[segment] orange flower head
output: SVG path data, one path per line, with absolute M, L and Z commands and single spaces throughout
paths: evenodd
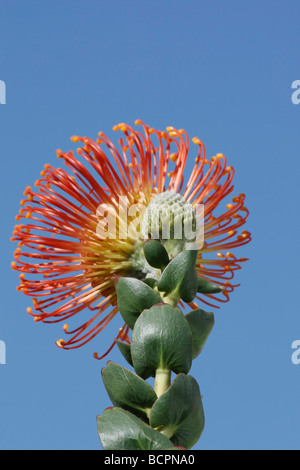
M 172 203 L 191 207 L 194 212 L 199 205 L 204 205 L 204 242 L 198 253 L 197 270 L 198 276 L 210 281 L 223 289 L 221 295 L 198 294 L 196 299 L 210 306 L 216 307 L 215 302 L 227 302 L 230 294 L 236 286 L 231 283 L 235 273 L 246 259 L 236 257 L 231 251 L 249 242 L 251 238 L 249 231 L 241 230 L 249 214 L 243 193 L 233 197 L 229 203 L 224 202 L 233 192 L 234 169 L 228 165 L 224 155 L 218 154 L 210 159 L 206 159 L 205 148 L 199 137 L 192 139 L 193 147 L 190 151 L 188 134 L 184 131 L 169 127 L 164 131 L 154 130 L 139 120 L 134 124 L 142 126 L 142 133 L 123 122 L 112 129 L 123 132 L 118 149 L 102 131 L 96 142 L 88 138 L 75 136 L 70 140 L 80 144 L 77 153 L 57 151 L 57 156 L 67 168 L 56 168 L 46 163 L 34 188 L 26 187 L 11 241 L 18 241 L 18 247 L 15 251 L 12 268 L 20 272 L 20 284 L 17 289 L 31 297 L 33 306 L 26 310 L 37 322 L 41 321 L 45 323 L 64 322 L 63 329 L 68 338 L 55 342 L 62 349 L 75 349 L 87 343 L 105 328 L 118 312 L 115 284 L 115 278 L 129 276 L 141 279 L 157 275 L 144 259 L 142 234 L 146 215 L 155 203 L 172 199 Z M 85 315 L 87 308 L 92 313 L 78 328 L 70 330 L 67 322 L 71 317 Z M 184 171 L 188 158 L 195 158 L 195 165 L 185 184 Z M 129 328 L 123 324 L 116 338 L 129 342 Z M 181 245 L 176 245 L 175 251 L 185 248 Z M 199 308 L 194 301 L 190 307 Z M 174 243 L 169 251 L 171 258 Z

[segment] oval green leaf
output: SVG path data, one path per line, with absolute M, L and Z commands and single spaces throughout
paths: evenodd
M 159 291 L 164 292 L 167 297 L 176 305 L 181 298 L 185 302 L 189 303 L 194 299 L 197 293 L 198 281 L 196 270 L 196 264 L 198 251 L 193 250 L 188 250 L 181 253 L 171 261 L 164 271 L 158 284 Z
M 215 322 L 215 318 L 213 313 L 205 311 L 201 309 L 197 309 L 192 311 L 185 315 L 185 317 L 189 325 L 192 332 L 193 350 L 193 360 L 201 353 L 206 342 L 214 326 Z
M 199 386 L 194 378 L 180 373 L 175 379 L 171 386 L 155 403 L 150 413 L 150 423 L 152 427 L 159 428 L 162 433 L 169 437 L 175 446 L 182 446 L 188 449 L 192 448 L 200 438 L 204 428 L 205 420 L 201 396 Z
M 116 338 L 115 337 L 115 342 L 123 356 L 130 365 L 133 366 L 131 355 L 131 351 L 130 344 L 122 342 Z
M 123 367 L 112 362 L 108 362 L 106 368 L 102 368 L 102 379 L 107 392 L 114 406 L 123 408 L 139 416 L 145 416 L 147 414 L 157 398 L 156 393 L 150 385 L 131 371 Z
M 172 442 L 158 431 L 153 429 L 131 413 L 120 408 L 108 408 L 102 415 L 97 417 L 98 430 L 99 436 L 104 450 L 163 450 L 171 448 L 173 446 Z
M 169 263 L 169 257 L 167 252 L 164 246 L 157 240 L 147 240 L 144 246 L 144 251 L 145 257 L 150 266 L 163 271 Z
M 198 277 L 198 286 L 197 291 L 198 293 L 209 294 L 214 294 L 222 292 L 224 290 L 222 287 L 218 286 L 207 280 L 201 277 Z
M 133 278 L 127 278 L 119 278 L 116 287 L 118 305 L 121 315 L 128 326 L 133 329 L 135 322 L 143 310 L 151 308 L 154 305 L 162 301 L 161 297 L 149 286 L 140 280 Z
M 161 368 L 169 369 L 173 371 L 177 374 L 182 372 L 187 374 L 190 369 L 192 361 L 192 335 L 191 330 L 183 314 L 179 308 L 174 308 L 169 305 L 163 304 L 153 306 L 152 308 L 143 312 L 138 319 L 133 330 L 131 341 L 131 355 L 134 368 L 137 374 L 145 379 L 155 375 L 156 369 Z

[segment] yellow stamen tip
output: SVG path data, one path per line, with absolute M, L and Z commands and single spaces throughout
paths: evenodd
M 32 188 L 29 186 L 28 185 L 25 189 L 24 194 L 23 192 L 24 196 L 28 196 L 28 195 L 30 192 Z
M 70 140 L 73 142 L 77 143 L 80 139 L 79 136 L 72 136 Z
M 173 153 L 170 155 L 170 159 L 175 163 L 178 159 L 178 153 Z

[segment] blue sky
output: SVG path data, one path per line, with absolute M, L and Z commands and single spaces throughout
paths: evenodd
M 292 82 L 300 80 L 299 59 L 299 23 L 300 5 L 298 1 L 178 1 L 26 0 L 2 0 L 0 6 L 0 79 L 6 83 L 6 105 L 0 105 L 0 131 L 2 228 L 0 233 L 2 253 L 0 322 L 0 340 L 6 343 L 6 365 L 0 365 L 0 449 L 101 449 L 97 434 L 96 418 L 110 403 L 101 380 L 101 363 L 91 358 L 94 351 L 104 351 L 119 325 L 117 320 L 105 333 L 81 350 L 66 352 L 58 349 L 53 343 L 62 336 L 61 325 L 36 325 L 26 311 L 30 301 L 15 290 L 19 277 L 9 268 L 15 246 L 9 241 L 25 186 L 33 185 L 45 163 L 56 164 L 56 148 L 67 150 L 74 147 L 68 138 L 77 133 L 95 138 L 100 129 L 116 140 L 112 125 L 121 122 L 133 123 L 138 117 L 153 127 L 163 129 L 169 125 L 186 129 L 191 137 L 197 135 L 206 145 L 208 156 L 223 152 L 236 170 L 235 186 L 237 194 L 244 191 L 251 214 L 246 228 L 253 233 L 253 242 L 242 250 L 242 256 L 251 258 L 235 278 L 242 284 L 231 297 L 231 301 L 215 312 L 216 326 L 202 355 L 195 361 L 191 372 L 200 383 L 206 416 L 206 429 L 195 449 L 300 449 L 300 367 L 291 363 L 292 343 L 300 338 L 298 297 L 299 285 L 299 206 L 300 106 L 292 103 Z M 115 349 L 109 359 L 125 365 Z

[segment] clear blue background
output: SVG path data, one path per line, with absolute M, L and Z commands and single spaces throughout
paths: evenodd
M 0 107 L 1 203 L 1 271 L 0 340 L 6 341 L 7 365 L 0 365 L 0 449 L 101 449 L 97 434 L 96 418 L 110 403 L 101 380 L 100 369 L 105 365 L 91 358 L 94 351 L 104 352 L 120 324 L 118 320 L 84 349 L 68 352 L 57 349 L 53 342 L 63 336 L 61 324 L 50 326 L 34 323 L 25 310 L 31 301 L 15 290 L 19 276 L 9 268 L 15 246 L 9 241 L 24 187 L 34 184 L 45 162 L 56 164 L 56 148 L 67 150 L 75 147 L 68 138 L 75 133 L 95 138 L 100 129 L 117 141 L 118 136 L 111 131 L 114 124 L 142 119 L 151 126 L 163 129 L 168 125 L 186 129 L 192 137 L 196 135 L 204 141 L 209 155 L 223 152 L 236 170 L 236 193 L 245 192 L 251 213 L 247 229 L 253 233 L 253 242 L 242 250 L 242 255 L 252 258 L 235 277 L 241 284 L 226 305 L 216 312 L 216 326 L 202 355 L 194 364 L 191 372 L 200 383 L 207 420 L 205 431 L 195 449 L 300 449 L 300 367 L 292 364 L 292 342 L 300 338 L 298 297 L 299 285 L 299 155 L 300 106 L 291 104 L 291 83 L 299 78 L 300 1 L 179 1 L 13 0 L 0 0 L 0 77 L 7 85 L 7 104 Z M 115 349 L 110 359 L 125 364 Z

